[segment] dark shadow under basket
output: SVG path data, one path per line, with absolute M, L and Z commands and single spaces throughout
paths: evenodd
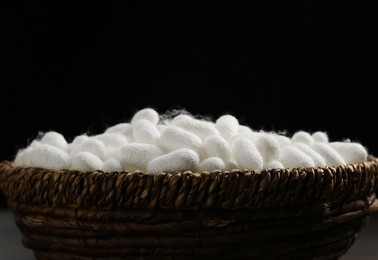
M 70 170 L 55 171 L 38 168 L 20 168 L 12 166 L 11 162 L 0 163 L 0 187 L 8 199 L 8 205 L 14 212 L 15 220 L 23 235 L 22 241 L 25 246 L 34 250 L 35 256 L 39 259 L 173 259 L 213 258 L 236 259 L 244 258 L 255 259 L 336 259 L 346 252 L 367 220 L 368 214 L 378 209 L 375 194 L 378 184 L 378 159 L 371 157 L 367 162 L 343 166 L 332 167 L 264 170 L 260 172 L 244 171 L 191 173 L 193 172 L 147 174 L 139 172 L 82 172 Z

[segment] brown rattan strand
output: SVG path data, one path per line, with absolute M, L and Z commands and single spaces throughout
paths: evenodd
M 93 209 L 139 208 L 170 208 L 174 209 L 187 208 L 195 209 L 200 208 L 215 208 L 232 209 L 274 207 L 283 207 L 292 205 L 305 204 L 312 201 L 351 201 L 369 195 L 377 189 L 378 183 L 378 162 L 376 158 L 371 158 L 368 162 L 342 166 L 331 167 L 264 170 L 260 172 L 235 170 L 230 172 L 222 172 L 218 171 L 199 173 L 186 172 L 173 174 L 169 173 L 146 174 L 139 172 L 130 173 L 124 172 L 114 172 L 108 173 L 100 171 L 90 172 L 82 172 L 70 170 L 62 170 L 56 171 L 37 168 L 23 168 L 13 167 L 11 162 L 4 162 L 0 164 L 0 187 L 7 197 L 15 201 L 22 202 L 29 205 L 47 205 L 57 207 L 67 207 Z

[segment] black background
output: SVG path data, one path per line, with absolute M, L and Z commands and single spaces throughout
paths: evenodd
M 331 140 L 349 139 L 360 142 L 367 147 L 370 153 L 378 155 L 376 116 L 377 58 L 373 7 L 345 4 L 334 7 L 311 1 L 282 1 L 250 5 L 192 5 L 172 2 L 148 4 L 107 1 L 101 4 L 77 2 L 73 5 L 39 1 L 26 1 L 16 6 L 2 6 L 2 54 L 0 118 L 0 161 L 13 159 L 18 149 L 24 147 L 42 131 L 54 130 L 66 136 L 68 140 L 83 132 L 98 133 L 110 125 L 129 120 L 136 110 L 149 106 L 162 113 L 170 109 L 183 108 L 194 114 L 206 115 L 215 118 L 225 113 L 231 113 L 253 129 L 286 130 L 291 134 L 298 130 L 315 131 L 320 130 L 327 131 Z M 0 197 L 0 204 L 4 205 L 4 198 Z

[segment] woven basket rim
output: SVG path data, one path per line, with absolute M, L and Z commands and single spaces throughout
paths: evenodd
M 35 167 L 15 167 L 11 161 L 4 161 L 0 163 L 0 188 L 8 199 L 31 205 L 44 205 L 58 207 L 68 207 L 93 209 L 98 208 L 106 209 L 127 208 L 185 208 L 189 209 L 208 208 L 234 209 L 291 206 L 316 201 L 328 203 L 341 201 L 345 202 L 371 195 L 378 188 L 378 158 L 371 156 L 365 162 L 336 166 L 328 166 L 315 168 L 267 169 L 261 171 L 239 170 L 223 171 L 217 170 L 199 173 L 190 171 L 174 173 L 163 172 L 152 174 L 139 171 L 131 172 L 106 172 L 102 171 L 82 172 L 75 170 L 51 170 Z

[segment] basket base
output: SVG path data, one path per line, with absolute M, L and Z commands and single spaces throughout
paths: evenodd
M 215 257 L 219 259 L 240 259 L 244 258 L 255 259 L 336 259 L 346 253 L 367 220 L 368 212 L 366 205 L 370 205 L 375 198 L 369 198 L 345 204 L 329 205 L 316 203 L 299 207 L 231 210 L 213 209 L 191 210 L 159 209 L 89 210 L 69 208 L 58 208 L 39 206 L 32 206 L 9 201 L 8 205 L 14 212 L 16 223 L 23 234 L 23 244 L 28 248 L 33 249 L 37 259 L 186 259 Z

